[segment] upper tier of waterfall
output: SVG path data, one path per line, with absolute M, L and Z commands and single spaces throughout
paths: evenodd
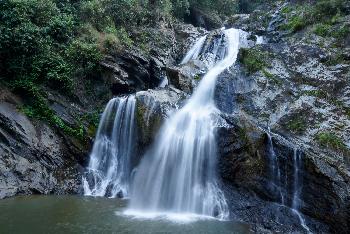
M 184 64 L 190 61 L 190 60 L 197 59 L 200 54 L 205 41 L 207 37 L 206 35 L 198 39 L 192 47 L 187 53 L 181 62 L 181 64 Z
M 134 212 L 141 213 L 187 213 L 218 217 L 224 220 L 228 215 L 228 208 L 223 194 L 219 187 L 216 172 L 217 151 L 215 137 L 215 128 L 211 116 L 216 110 L 213 98 L 216 80 L 218 75 L 235 63 L 239 48 L 240 30 L 231 29 L 222 31 L 222 35 L 219 45 L 225 47 L 225 56 L 218 61 L 207 73 L 202 79 L 194 93 L 182 109 L 173 114 L 165 123 L 151 148 L 143 158 L 136 171 L 132 184 L 130 207 L 127 213 L 131 214 Z M 206 38 L 201 37 L 184 59 L 198 57 L 196 52 Z

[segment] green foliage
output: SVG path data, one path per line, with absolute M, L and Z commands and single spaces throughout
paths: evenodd
M 342 40 L 346 38 L 347 38 L 348 35 L 350 35 L 350 30 L 348 26 L 346 25 L 340 26 L 338 25 L 333 27 L 332 25 L 323 23 L 321 23 L 316 25 L 314 30 L 315 34 L 316 34 L 323 37 L 332 37 L 338 40 Z
M 238 0 L 236 1 L 238 6 L 239 12 L 244 13 L 249 13 L 253 11 L 257 6 L 264 3 L 264 2 L 268 2 L 271 0 Z
M 331 29 L 331 25 L 320 23 L 321 24 L 316 24 L 315 27 L 314 31 L 316 35 L 318 35 L 324 37 L 328 35 L 329 35 Z
M 305 131 L 307 127 L 305 121 L 300 117 L 296 116 L 296 117 L 292 119 L 288 122 L 286 127 L 291 131 L 297 133 L 301 133 Z
M 347 38 L 350 34 L 350 32 L 349 25 L 344 25 L 341 27 L 337 27 L 336 30 L 335 29 L 331 35 L 332 36 L 337 39 L 340 40 Z
M 329 34 L 331 25 L 338 23 L 339 19 L 344 15 L 348 14 L 346 6 L 346 0 L 321 0 L 313 4 L 307 4 L 286 6 L 281 12 L 286 15 L 287 23 L 281 26 L 281 29 L 285 30 L 289 30 L 292 32 L 296 32 L 308 26 L 317 24 L 314 30 L 316 34 L 322 36 L 326 36 Z M 342 33 L 339 34 L 342 35 Z
M 348 152 L 349 150 L 346 146 L 342 139 L 335 135 L 334 133 L 330 132 L 321 132 L 317 134 L 315 138 L 316 140 L 320 145 L 324 147 L 328 147 L 334 150 L 339 150 L 344 152 Z
M 94 136 L 98 128 L 99 123 L 100 119 L 100 113 L 103 111 L 94 111 L 96 112 L 89 113 L 82 116 L 82 120 L 87 122 L 88 123 L 88 127 L 87 132 L 88 136 Z
M 287 5 L 287 6 L 284 7 L 281 11 L 282 14 L 287 14 L 293 11 L 293 8 Z
M 248 73 L 248 74 L 252 74 L 260 70 L 261 70 L 267 66 L 266 60 L 267 54 L 262 52 L 258 50 L 253 48 L 249 49 L 245 48 L 241 48 L 240 51 L 239 58 L 239 62 L 243 64 L 246 69 Z
M 193 79 L 198 80 L 202 79 L 201 78 L 200 74 L 196 74 L 193 78 Z
M 282 85 L 282 81 L 277 77 L 274 75 L 270 73 L 265 69 L 263 67 L 262 71 L 263 75 L 267 78 L 275 83 L 280 86 Z
M 236 0 L 223 0 L 219 1 L 205 0 L 193 0 L 191 1 L 190 2 L 190 6 L 200 8 L 204 10 L 211 11 L 215 11 L 221 15 L 226 16 L 238 13 L 240 1 Z
M 306 26 L 306 22 L 304 18 L 304 17 L 297 15 L 295 16 L 294 16 L 290 19 L 289 19 L 288 23 L 281 26 L 281 29 L 284 30 L 290 30 L 292 32 L 296 32 L 302 29 Z
M 62 130 L 67 134 L 81 140 L 85 140 L 84 131 L 82 125 L 75 127 L 67 126 L 64 121 L 55 114 L 53 110 L 50 109 L 46 103 L 44 93 L 34 84 L 30 82 L 23 82 L 19 81 L 14 85 L 14 89 L 29 97 L 28 104 L 23 107 L 22 110 L 28 117 L 39 119 L 48 122 L 50 125 Z
M 325 99 L 328 97 L 328 94 L 325 92 L 321 90 L 306 90 L 302 91 L 302 94 L 309 95 L 307 96 L 312 96 L 320 98 Z
M 312 21 L 315 22 L 319 21 L 324 22 L 330 21 L 334 18 L 333 17 L 339 14 L 343 14 L 346 13 L 346 5 L 345 7 L 346 1 L 344 0 L 320 0 L 322 1 L 317 1 L 313 8 L 312 7 L 311 15 Z
M 68 46 L 66 50 L 67 57 L 68 57 L 70 62 L 76 65 L 75 68 L 75 73 L 84 76 L 86 76 L 96 72 L 99 66 L 98 64 L 102 59 L 102 55 L 101 51 L 96 42 L 89 42 L 79 38 L 77 39 L 73 39 L 71 43 Z

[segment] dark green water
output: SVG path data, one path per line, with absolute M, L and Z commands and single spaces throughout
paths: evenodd
M 19 197 L 2 200 L 0 200 L 0 234 L 13 233 L 55 233 L 140 233 L 196 233 L 200 234 L 207 233 L 236 233 L 238 234 L 249 233 L 249 227 L 244 224 L 230 221 L 206 220 L 200 220 L 188 223 L 181 223 L 163 219 L 139 219 L 117 214 L 121 213 L 125 210 L 126 202 L 118 199 L 94 198 L 74 196 L 30 196 L 26 197 Z

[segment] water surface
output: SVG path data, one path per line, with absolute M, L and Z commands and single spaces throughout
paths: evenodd
M 166 219 L 143 219 L 130 217 L 122 214 L 126 208 L 126 200 L 101 198 L 70 196 L 25 196 L 0 200 L 0 233 L 86 233 L 187 233 L 196 233 L 200 234 L 207 233 L 235 233 L 240 234 L 249 233 L 249 228 L 246 224 L 230 221 L 220 221 L 212 219 L 206 220 L 200 220 L 188 223 L 176 222 Z

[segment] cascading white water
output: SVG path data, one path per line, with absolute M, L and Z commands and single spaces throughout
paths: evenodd
M 240 30 L 230 29 L 224 31 L 224 40 L 226 44 L 226 56 L 207 72 L 192 96 L 183 108 L 179 110 L 170 118 L 166 122 L 161 129 L 151 150 L 145 155 L 136 171 L 132 184 L 130 205 L 125 214 L 139 214 L 144 215 L 154 213 L 160 214 L 169 213 L 185 215 L 185 213 L 209 216 L 225 219 L 228 215 L 228 207 L 223 193 L 219 188 L 216 175 L 216 150 L 215 131 L 211 116 L 217 111 L 213 99 L 216 79 L 218 75 L 235 63 L 239 48 Z M 202 42 L 197 42 L 194 47 L 198 47 Z
M 205 41 L 207 37 L 206 35 L 201 37 L 200 37 L 193 46 L 187 53 L 183 59 L 180 64 L 184 64 L 190 61 L 190 60 L 197 59 L 200 54 Z
M 294 149 L 293 160 L 294 173 L 293 177 L 294 177 L 293 191 L 292 208 L 294 213 L 298 216 L 300 223 L 302 226 L 307 232 L 308 233 L 312 233 L 307 225 L 306 226 L 305 220 L 302 215 L 299 211 L 300 205 L 300 195 L 302 187 L 302 157 L 301 159 L 302 153 L 300 152 L 296 149 Z
M 273 184 L 274 190 L 278 189 L 277 190 L 280 196 L 281 204 L 285 206 L 289 206 L 294 213 L 295 213 L 299 220 L 301 225 L 307 233 L 312 233 L 309 228 L 306 224 L 305 219 L 299 211 L 300 205 L 300 195 L 302 187 L 302 161 L 301 157 L 302 153 L 295 149 L 293 155 L 293 184 L 291 193 L 292 193 L 291 201 L 290 205 L 286 204 L 286 200 L 282 191 L 281 175 L 277 156 L 274 149 L 272 139 L 269 128 L 268 137 L 268 151 L 270 160 L 270 164 L 271 182 Z M 285 184 L 286 189 L 287 191 L 287 184 Z
M 133 154 L 134 147 L 132 142 L 135 142 L 135 122 L 134 117 L 136 100 L 134 96 L 113 98 L 107 105 L 101 119 L 92 151 L 88 168 L 88 171 L 83 179 L 84 187 L 84 194 L 90 196 L 107 196 L 111 197 L 122 196 L 128 196 L 129 191 L 130 173 L 130 160 Z
M 282 191 L 281 184 L 281 175 L 277 156 L 275 152 L 271 135 L 270 130 L 270 128 L 267 134 L 268 138 L 268 154 L 270 162 L 269 164 L 270 168 L 270 182 L 274 191 L 278 191 L 281 202 L 281 204 L 285 205 L 285 199 Z

